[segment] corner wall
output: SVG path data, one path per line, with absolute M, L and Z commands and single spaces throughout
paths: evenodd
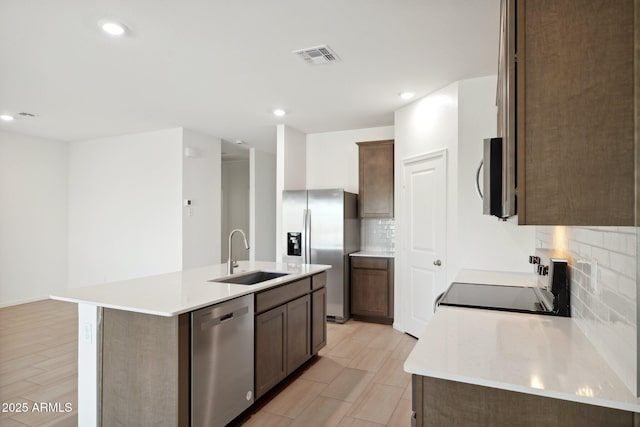
M 282 225 L 282 192 L 285 190 L 303 190 L 307 188 L 306 177 L 306 134 L 284 125 L 277 125 L 276 154 L 276 261 L 281 263 L 282 257 L 283 238 Z
M 442 260 L 446 278 L 440 289 L 436 289 L 436 295 L 445 290 L 461 269 L 470 269 L 529 272 L 528 256 L 534 246 L 534 227 L 518 227 L 510 223 L 499 222 L 495 219 L 482 214 L 481 201 L 475 193 L 475 172 L 481 157 L 483 139 L 496 135 L 496 113 L 495 100 L 496 76 L 490 76 L 456 82 L 408 105 L 395 112 L 395 196 L 396 226 L 395 313 L 403 313 L 403 279 L 402 274 L 406 257 L 403 235 L 405 231 L 402 211 L 404 160 L 410 157 L 428 153 L 443 149 L 447 149 L 447 167 L 446 246 Z M 403 316 L 397 315 L 394 326 L 404 331 Z M 432 310 L 434 301 L 424 302 L 424 310 Z
M 68 143 L 1 131 L 0 132 L 0 307 L 28 302 L 46 298 L 51 294 L 65 288 L 67 284 L 67 168 Z

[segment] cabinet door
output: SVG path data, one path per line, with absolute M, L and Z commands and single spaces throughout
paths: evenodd
M 317 354 L 319 350 L 326 345 L 326 288 L 323 288 L 312 293 L 312 319 L 311 323 L 312 331 L 311 338 L 312 336 L 312 353 Z
M 388 274 L 388 270 L 358 269 L 352 269 L 351 297 L 352 313 L 355 315 L 388 317 L 389 313 Z
M 287 360 L 286 356 L 287 346 L 286 335 L 287 337 L 287 306 L 283 305 L 256 316 L 255 333 L 255 394 L 256 399 L 263 395 L 267 391 L 287 376 Z
M 638 2 L 622 1 L 598 2 L 596 8 L 591 0 L 557 1 L 519 1 L 516 18 L 518 51 L 517 73 L 518 217 L 519 224 L 611 226 L 634 225 L 635 191 L 635 173 L 634 104 L 638 92 L 634 83 L 634 5 Z
M 306 295 L 291 302 L 286 305 L 287 313 L 287 335 L 286 339 L 287 343 L 287 374 L 291 373 L 311 357 L 311 300 L 310 295 Z
M 359 142 L 359 214 L 361 218 L 392 218 L 394 214 L 394 148 L 393 141 L 376 141 L 372 142 Z

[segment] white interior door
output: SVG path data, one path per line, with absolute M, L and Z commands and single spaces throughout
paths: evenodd
M 445 288 L 445 266 L 446 210 L 446 150 L 409 159 L 404 162 L 403 211 L 405 216 L 403 242 L 405 256 L 402 277 L 404 288 L 403 294 L 406 332 L 418 338 L 433 315 L 433 309 L 437 292 Z

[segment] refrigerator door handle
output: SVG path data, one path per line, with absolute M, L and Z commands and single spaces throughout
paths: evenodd
M 303 209 L 303 229 L 302 234 L 303 234 L 301 243 L 303 247 L 302 254 L 302 263 L 307 265 L 307 215 L 308 217 L 307 209 Z
M 311 210 L 307 208 L 306 213 L 306 218 L 305 222 L 306 226 L 306 240 L 305 244 L 306 252 L 306 262 L 307 264 L 311 264 L 311 249 L 310 245 L 311 241 Z

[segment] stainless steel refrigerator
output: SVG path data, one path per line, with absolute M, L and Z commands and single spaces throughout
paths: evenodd
M 284 243 L 282 261 L 288 263 L 327 264 L 333 267 L 327 271 L 327 319 L 342 323 L 350 318 L 350 278 L 348 257 L 350 253 L 358 251 L 360 243 L 360 223 L 357 212 L 357 195 L 340 189 L 284 191 L 282 217 Z

